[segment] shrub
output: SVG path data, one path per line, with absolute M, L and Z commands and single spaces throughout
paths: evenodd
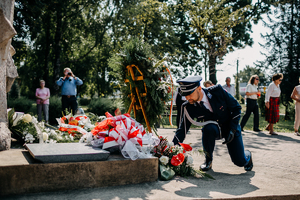
M 84 106 L 86 106 L 90 104 L 91 100 L 92 99 L 84 98 L 80 98 L 79 101 L 79 105 Z
M 94 113 L 100 116 L 105 114 L 105 112 L 108 112 L 114 115 L 114 111 L 117 109 L 119 104 L 116 103 L 116 100 L 104 98 L 99 98 L 97 99 L 92 99 L 88 107 L 87 111 L 90 112 Z
M 21 112 L 33 114 L 35 113 L 30 113 L 31 111 L 32 105 L 34 102 L 33 100 L 29 99 L 28 99 L 25 97 L 19 97 L 21 98 L 13 99 L 8 99 L 7 104 L 9 109 L 10 108 L 14 108 L 16 112 Z
M 53 125 L 57 124 L 56 118 L 58 118 L 62 117 L 62 108 L 61 97 L 55 96 L 51 96 L 49 100 L 50 101 L 49 108 L 49 123 Z

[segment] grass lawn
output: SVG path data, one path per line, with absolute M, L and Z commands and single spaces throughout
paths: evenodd
M 280 118 L 279 122 L 274 125 L 274 131 L 277 132 L 288 132 L 293 133 L 294 131 L 294 127 L 293 129 L 294 123 L 294 121 L 285 121 L 284 119 L 284 115 L 281 115 Z M 172 118 L 172 122 L 174 126 L 171 126 L 169 122 L 169 118 L 165 116 L 165 117 L 162 118 L 162 126 L 160 127 L 167 128 L 177 128 L 176 125 L 176 116 L 173 116 Z M 251 114 L 244 128 L 244 130 L 253 130 L 253 114 Z M 265 131 L 265 127 L 267 126 L 268 122 L 264 120 L 266 119 L 260 115 L 259 125 L 259 129 Z M 242 115 L 240 120 L 240 122 L 246 110 L 245 105 L 242 105 Z M 280 107 L 281 114 L 283 111 L 284 113 L 284 108 L 282 107 Z M 192 125 L 191 128 L 201 128 L 199 127 Z M 173 112 L 175 114 L 176 112 L 177 111 Z

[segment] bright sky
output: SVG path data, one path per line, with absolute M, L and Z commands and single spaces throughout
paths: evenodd
M 265 50 L 258 44 L 260 43 L 264 44 L 265 42 L 263 38 L 261 38 L 260 33 L 264 34 L 269 31 L 269 29 L 263 26 L 262 22 L 260 22 L 256 25 L 253 24 L 252 28 L 253 34 L 252 32 L 251 36 L 253 39 L 254 43 L 251 47 L 247 46 L 247 47 L 243 49 L 237 50 L 228 54 L 224 57 L 223 64 L 217 65 L 217 77 L 218 83 L 222 85 L 225 84 L 225 78 L 227 77 L 231 77 L 231 83 L 234 83 L 233 74 L 236 74 L 236 65 L 238 59 L 239 61 L 239 71 L 245 68 L 246 65 L 249 65 L 251 67 L 255 67 L 254 62 L 258 60 L 264 60 L 265 58 L 264 56 L 260 54 L 260 52 Z M 204 72 L 202 75 L 204 79 Z

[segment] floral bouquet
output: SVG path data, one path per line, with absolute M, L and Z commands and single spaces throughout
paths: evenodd
M 74 141 L 74 137 L 66 132 L 59 131 L 58 129 L 54 127 L 50 128 L 46 128 L 44 122 L 38 122 L 37 119 L 29 114 L 25 114 L 21 112 L 15 112 L 14 109 L 9 109 L 8 112 L 8 116 L 9 128 L 11 131 L 13 135 L 13 137 L 22 143 L 54 143 L 58 142 L 61 143 L 72 142 Z
M 160 143 L 156 146 L 155 146 L 153 150 L 154 152 L 154 156 L 158 157 L 159 158 L 160 166 L 160 171 L 161 179 L 164 180 L 170 180 L 174 175 L 178 175 L 184 177 L 188 176 L 203 177 L 214 178 L 200 170 L 195 170 L 193 167 L 193 159 L 191 155 L 192 151 L 193 150 L 191 146 L 187 144 L 179 143 L 180 145 L 181 146 L 172 144 L 174 143 L 169 143 L 166 138 L 165 138 L 161 136 L 158 138 L 160 139 Z M 202 153 L 201 149 L 198 152 Z

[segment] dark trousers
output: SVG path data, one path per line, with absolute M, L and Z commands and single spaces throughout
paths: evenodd
M 72 96 L 68 97 L 69 96 L 62 95 L 62 107 L 64 114 L 65 115 L 66 115 L 65 110 L 67 109 L 70 113 L 71 111 L 73 115 L 75 115 L 77 110 L 78 105 L 76 96 Z
M 234 164 L 241 167 L 246 165 L 250 159 L 249 155 L 246 156 L 244 151 L 244 147 L 241 132 L 237 131 L 234 138 L 231 142 L 227 144 L 227 148 L 232 161 Z M 215 145 L 215 140 L 220 138 L 220 132 L 218 126 L 214 124 L 208 124 L 203 127 L 202 132 L 202 140 L 203 150 L 205 151 L 206 155 L 206 160 L 213 160 L 213 153 Z
M 257 100 L 252 99 L 248 99 L 247 97 L 246 102 L 247 100 L 246 112 L 242 119 L 241 123 L 241 127 L 243 130 L 243 128 L 247 122 L 252 112 L 253 112 L 254 116 L 254 121 L 253 130 L 258 130 L 259 128 L 259 114 Z

